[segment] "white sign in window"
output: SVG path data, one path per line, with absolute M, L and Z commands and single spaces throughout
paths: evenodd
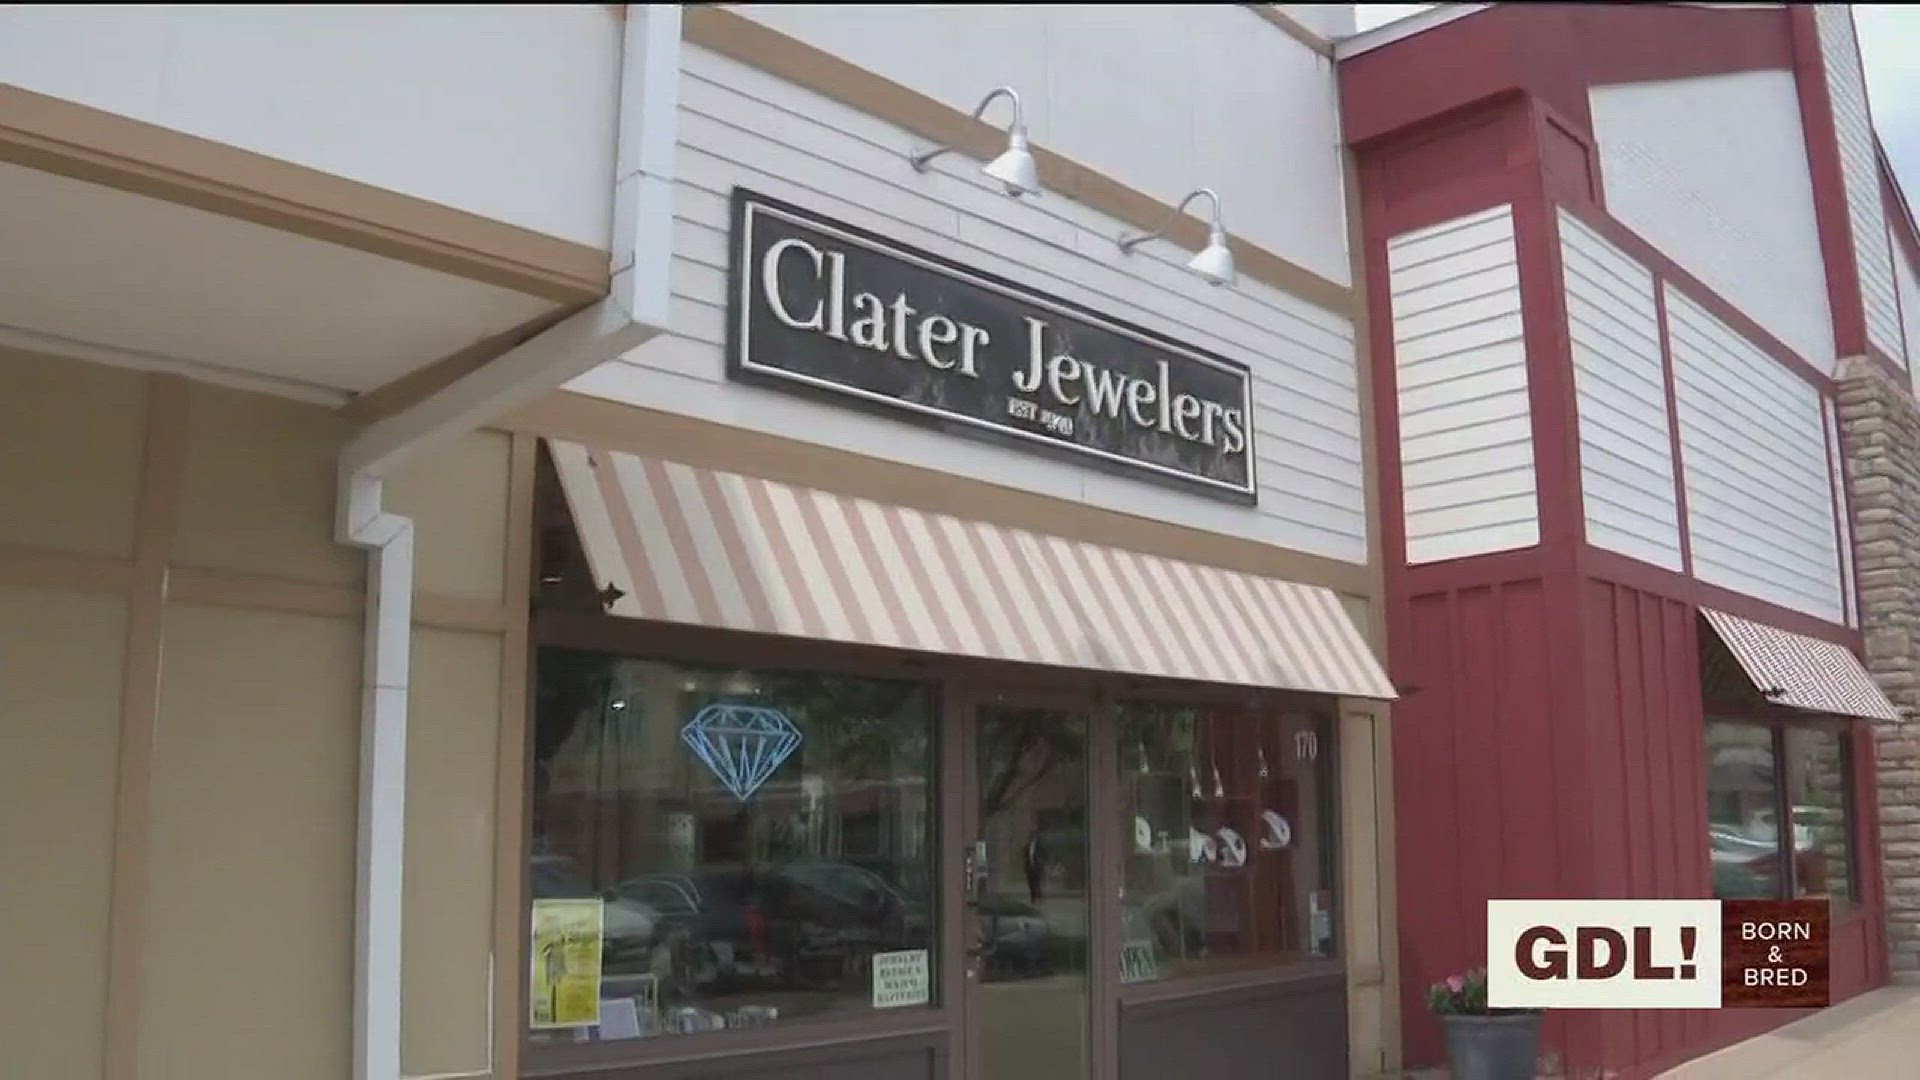
M 879 1009 L 923 1005 L 930 1001 L 930 970 L 928 949 L 873 954 L 872 960 L 873 1007 Z

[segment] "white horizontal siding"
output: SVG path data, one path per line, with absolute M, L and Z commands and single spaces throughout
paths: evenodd
M 1903 324 L 1903 338 L 1905 345 L 1905 354 L 1894 358 L 1902 364 L 1910 367 L 1913 360 L 1920 357 L 1920 272 L 1916 271 L 1915 265 L 1906 255 L 1904 247 L 1896 248 L 1895 266 Z
M 1844 620 L 1840 559 L 1836 547 L 1833 497 L 1821 393 L 1672 286 L 1665 286 L 1693 564 L 1698 579 L 1838 623 Z
M 1388 245 L 1408 562 L 1421 563 L 1534 545 L 1540 539 L 1517 259 L 1511 207 L 1505 205 L 1395 237 Z
M 1791 72 L 1767 70 L 1591 88 L 1589 97 L 1609 215 L 1630 227 L 1821 370 L 1832 372 L 1835 348 L 1825 265 L 1796 81 Z
M 1364 483 L 1352 325 L 1348 319 L 1244 276 L 1235 287 L 1210 288 L 1183 267 L 1191 252 L 1157 241 L 1122 256 L 1113 243 L 1123 224 L 1057 194 L 1015 201 L 995 190 L 963 155 L 942 157 L 929 175 L 916 174 L 901 154 L 913 141 L 900 129 L 728 58 L 691 46 L 683 54 L 670 333 L 573 382 L 578 391 L 976 478 L 1003 485 L 1358 563 L 1367 559 Z M 727 381 L 724 359 L 729 197 L 734 186 L 746 186 L 1246 363 L 1253 373 L 1259 506 L 1249 508 L 785 393 Z
M 1892 356 L 1901 351 L 1904 337 L 1899 313 L 1891 247 L 1864 78 L 1849 4 L 1816 4 L 1816 20 L 1838 140 L 1850 228 L 1858 267 L 1869 343 Z
M 1859 618 L 1852 530 L 1850 518 L 1845 509 L 1844 494 L 1846 490 L 1843 451 L 1840 439 L 1840 429 L 1835 402 L 1829 398 L 1822 401 L 1828 439 L 1827 450 L 1832 489 L 1841 496 L 1836 502 L 1838 519 L 1840 523 L 1839 546 L 1841 569 L 1842 602 L 1845 613 L 1845 621 L 1848 626 L 1858 626 Z
M 1575 378 L 1586 537 L 1591 544 L 1677 571 L 1684 570 L 1655 282 L 1652 273 L 1564 210 L 1559 216 L 1564 288 Z
M 1036 143 L 1169 204 L 1203 183 L 1220 192 L 1236 235 L 1344 285 L 1350 282 L 1336 81 L 1332 61 L 1235 4 L 800 4 L 730 4 L 737 12 L 963 112 L 971 112 L 992 86 L 1006 84 L 1021 92 L 1032 137 Z M 986 115 L 998 127 L 1007 120 L 1003 101 Z

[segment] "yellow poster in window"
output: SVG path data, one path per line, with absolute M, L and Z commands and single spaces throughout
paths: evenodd
M 534 1029 L 576 1027 L 599 1023 L 602 948 L 604 937 L 604 905 L 601 899 L 540 899 L 533 901 L 530 967 L 531 971 L 530 1026 Z

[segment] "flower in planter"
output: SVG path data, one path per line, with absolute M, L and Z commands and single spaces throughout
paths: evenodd
M 1479 1016 L 1524 1014 L 1541 1011 L 1534 1009 L 1494 1009 L 1487 1005 L 1487 974 L 1484 967 L 1477 967 L 1460 974 L 1452 975 L 1431 985 L 1428 992 L 1428 1003 L 1431 1011 L 1439 1015 Z

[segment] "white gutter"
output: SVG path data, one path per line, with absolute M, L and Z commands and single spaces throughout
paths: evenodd
M 618 125 L 609 295 L 404 411 L 368 425 L 340 452 L 335 535 L 340 542 L 369 549 L 362 706 L 356 880 L 352 1080 L 401 1080 L 401 971 L 409 663 L 415 549 L 412 520 L 383 509 L 383 483 L 402 463 L 424 449 L 456 439 L 522 403 L 536 398 L 664 333 L 668 318 L 682 13 L 678 5 L 630 5 L 625 22 Z

